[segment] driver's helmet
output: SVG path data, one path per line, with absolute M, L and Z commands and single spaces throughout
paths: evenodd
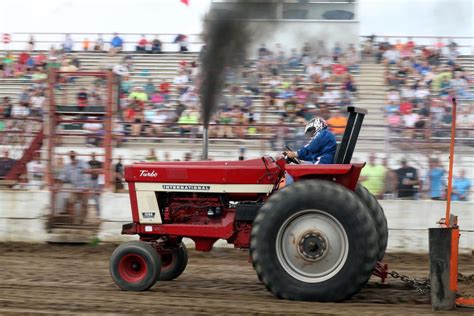
M 319 117 L 315 117 L 308 122 L 305 128 L 305 135 L 309 137 L 313 137 L 319 133 L 321 131 L 328 126 L 325 120 Z

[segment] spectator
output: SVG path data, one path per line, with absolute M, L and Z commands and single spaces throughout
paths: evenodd
M 144 87 L 145 92 L 148 96 L 149 97 L 153 95 L 155 91 L 155 86 L 153 82 L 153 79 L 149 78 L 147 81 L 147 82 Z
M 144 34 L 141 38 L 138 42 L 136 48 L 136 52 L 146 52 L 148 47 L 149 43 Z
M 430 169 L 428 173 L 429 187 L 429 195 L 432 200 L 442 200 L 444 195 L 445 183 L 444 185 L 445 170 L 441 167 L 437 158 L 430 158 Z
M 117 35 L 119 34 L 115 33 L 114 32 L 114 36 L 112 39 L 110 44 L 111 46 L 109 51 L 111 55 L 114 55 L 123 50 L 123 45 L 124 43 L 122 38 Z
M 76 158 L 76 151 L 70 151 L 69 153 L 70 163 L 65 166 L 58 180 L 62 183 L 64 188 L 73 190 L 70 194 L 68 200 L 68 204 L 73 206 L 78 202 L 80 205 L 80 211 L 79 216 L 75 218 L 76 222 L 83 223 L 87 215 L 88 199 L 88 195 L 87 191 L 89 186 L 88 166 L 83 161 Z
M 416 169 L 410 166 L 408 166 L 406 158 L 401 158 L 401 167 L 396 172 L 398 179 L 398 188 L 397 186 L 398 194 L 398 198 L 405 199 L 415 199 L 417 195 L 419 182 L 418 173 Z
M 79 108 L 80 112 L 81 111 L 85 108 L 84 107 L 88 105 L 88 94 L 86 89 L 85 88 L 81 88 L 77 95 L 77 104 Z
M 182 136 L 186 133 L 191 133 L 191 136 L 195 137 L 197 125 L 199 122 L 199 116 L 197 112 L 195 111 L 189 110 L 185 110 L 182 114 L 178 121 L 178 124 L 180 124 L 180 132 Z
M 104 50 L 104 41 L 101 34 L 98 34 L 98 36 L 95 42 L 94 47 L 94 51 L 99 52 L 103 52 Z
M 337 63 L 339 60 L 339 58 L 342 54 L 342 48 L 340 46 L 339 42 L 336 42 L 334 47 L 332 51 L 332 57 L 334 62 Z
M 405 131 L 404 135 L 405 135 L 410 138 L 413 138 L 415 134 L 415 127 L 417 127 L 417 123 L 421 120 L 419 114 L 411 109 L 407 110 L 407 114 L 402 116 L 403 124 L 404 128 L 405 126 Z
M 161 53 L 162 51 L 162 43 L 159 39 L 157 35 L 155 35 L 155 37 L 152 42 L 152 46 L 151 51 L 153 54 Z
M 342 87 L 348 94 L 349 97 L 353 95 L 352 94 L 356 93 L 357 89 L 354 81 L 352 75 L 348 74 L 345 77 Z
M 181 95 L 186 91 L 188 87 L 187 85 L 189 82 L 189 78 L 185 71 L 182 70 L 178 73 L 180 74 L 176 77 L 175 77 L 173 82 L 176 88 L 179 95 Z
M 143 88 L 144 87 L 137 86 L 139 87 L 135 87 L 132 89 L 132 93 L 129 94 L 128 99 L 131 100 L 136 100 L 141 101 L 143 102 L 148 101 L 148 96 Z
M 31 115 L 34 116 L 41 117 L 43 113 L 43 109 L 46 104 L 46 98 L 39 90 L 35 91 L 31 97 L 31 107 L 32 105 Z
M 90 179 L 91 179 L 90 183 L 90 187 L 92 191 L 91 196 L 95 203 L 97 213 L 97 217 L 100 217 L 100 198 L 102 187 L 103 179 L 102 181 L 103 167 L 103 163 L 97 160 L 95 152 L 91 152 L 91 159 L 88 163 L 89 165 Z
M 155 149 L 150 149 L 148 154 L 145 158 L 146 161 L 149 162 L 156 162 L 158 161 L 158 157 L 156 155 Z
M 6 96 L 4 98 L 3 96 L 2 109 L 2 114 L 3 118 L 8 118 L 12 117 L 13 106 L 11 102 L 10 97 Z
M 5 177 L 13 166 L 17 160 L 10 158 L 8 150 L 4 150 L 3 153 L 3 157 L 0 157 L 0 179 Z
M 459 177 L 454 177 L 453 181 L 452 192 L 452 200 L 455 201 L 468 201 L 468 199 L 471 187 L 471 181 L 467 178 L 466 177 L 466 172 L 464 169 L 460 169 Z
M 121 81 L 121 91 L 123 94 L 130 95 L 128 94 L 132 92 L 131 91 L 133 86 L 133 82 L 131 81 L 129 76 L 123 76 L 123 77 Z
M 29 183 L 30 187 L 35 188 L 42 189 L 44 184 L 43 182 L 44 172 L 45 170 L 43 162 L 41 161 L 41 157 L 39 153 L 35 153 L 35 157 L 32 161 L 28 163 L 27 168 Z
M 124 188 L 123 184 L 124 172 L 124 167 L 122 163 L 122 157 L 120 156 L 119 155 L 118 160 L 114 167 L 114 176 L 115 188 L 115 192 L 120 192 Z
M 186 161 L 192 161 L 192 153 L 190 152 L 186 152 L 184 155 L 184 156 L 183 160 Z
M 340 111 L 339 109 L 332 113 L 331 117 L 327 122 L 332 132 L 336 135 L 342 135 L 344 132 L 345 128 L 347 124 L 347 118 L 343 115 L 341 109 Z
M 12 107 L 11 115 L 12 117 L 17 118 L 25 118 L 29 116 L 30 114 L 30 110 L 29 105 L 25 104 L 24 105 L 16 104 Z
M 103 136 L 104 135 L 103 124 L 100 123 L 96 117 L 91 116 L 87 118 L 91 121 L 89 121 L 83 124 L 83 129 L 88 136 L 86 138 L 86 145 L 89 146 L 93 146 L 97 147 L 100 145 L 101 141 L 101 136 Z
M 362 169 L 360 179 L 362 185 L 366 187 L 368 191 L 378 198 L 382 198 L 384 191 L 384 187 L 387 171 L 385 166 L 376 164 L 376 158 L 375 153 L 370 153 L 369 158 L 369 163 Z
M 473 97 L 471 95 L 468 91 L 469 87 L 467 80 L 461 76 L 461 72 L 455 72 L 455 78 L 451 80 L 451 84 L 450 84 L 454 91 L 457 97 L 469 99 Z
M 401 115 L 407 115 L 411 113 L 412 113 L 413 108 L 413 104 L 407 99 L 406 98 L 402 98 L 399 109 Z
M 389 50 L 390 46 L 390 44 L 388 38 L 384 38 L 384 41 L 379 43 L 378 47 L 378 51 L 376 55 L 376 62 L 379 63 L 380 63 L 385 56 L 384 57 L 385 52 Z
M 71 53 L 72 52 L 74 43 L 70 35 L 68 34 L 66 34 L 65 37 L 65 39 L 62 45 L 63 49 L 63 51 L 67 53 Z
M 167 79 L 162 79 L 160 84 L 159 87 L 159 92 L 162 94 L 166 101 L 169 101 L 170 96 L 171 92 L 171 85 L 170 83 L 165 80 Z
M 174 43 L 178 43 L 179 48 L 179 52 L 182 53 L 188 52 L 188 41 L 187 36 L 182 34 L 178 34 L 175 39 L 174 42 Z
M 30 34 L 29 39 L 27 43 L 27 50 L 29 51 L 33 51 L 35 46 L 35 41 L 34 36 Z
M 383 53 L 383 56 L 387 65 L 393 65 L 397 64 L 400 58 L 400 53 L 392 46 L 390 46 L 388 50 Z
M 88 38 L 84 38 L 84 39 L 82 43 L 82 47 L 84 51 L 88 51 L 90 48 L 90 42 Z
M 382 161 L 382 165 L 386 170 L 385 176 L 383 194 L 384 192 L 384 199 L 391 199 L 395 198 L 395 195 L 397 191 L 398 180 L 396 172 L 389 167 L 387 158 L 383 158 Z

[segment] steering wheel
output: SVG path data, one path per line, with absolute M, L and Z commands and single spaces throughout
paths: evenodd
M 283 153 L 284 156 L 287 163 L 301 164 L 301 161 L 297 158 L 292 158 L 286 155 L 286 152 L 289 151 L 293 151 L 289 146 L 285 145 L 285 149 L 286 149 Z

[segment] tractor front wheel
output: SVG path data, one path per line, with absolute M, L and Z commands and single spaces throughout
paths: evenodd
M 109 270 L 112 278 L 116 285 L 123 290 L 130 291 L 142 291 L 147 290 L 153 286 L 159 278 L 161 266 L 161 260 L 157 252 L 150 244 L 139 241 L 133 241 L 121 245 L 115 249 L 110 259 L 109 266 Z
M 278 297 L 286 299 L 328 302 L 345 300 L 356 293 L 364 286 L 370 277 L 377 259 L 378 241 L 374 222 L 367 208 L 353 192 L 340 185 L 326 181 L 308 180 L 295 183 L 272 195 L 259 211 L 253 225 L 251 236 L 251 256 L 257 275 L 267 288 Z
M 159 278 L 160 281 L 167 281 L 175 279 L 183 273 L 187 265 L 188 260 L 188 256 L 186 247 L 184 243 L 180 243 L 179 246 L 173 249 L 169 252 L 165 252 L 161 254 L 161 258 L 162 264 L 161 272 Z

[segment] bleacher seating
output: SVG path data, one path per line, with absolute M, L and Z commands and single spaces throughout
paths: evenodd
M 355 106 L 366 108 L 369 112 L 364 123 L 357 150 L 368 151 L 381 151 L 386 149 L 386 129 L 383 114 L 386 92 L 388 88 L 384 83 L 384 65 L 376 64 L 370 59 L 361 63 L 359 73 L 353 76 L 357 85 L 357 99 L 354 103 Z M 133 60 L 133 66 L 130 76 L 135 85 L 144 85 L 149 78 L 157 85 L 163 79 L 171 82 L 178 73 L 179 63 L 183 60 L 192 61 L 198 58 L 196 53 L 181 54 L 171 53 L 156 55 L 131 53 Z M 75 52 L 81 63 L 81 69 L 87 71 L 96 71 L 108 69 L 122 60 L 124 55 L 111 56 L 105 53 Z M 74 107 L 68 108 L 69 104 L 75 104 L 75 96 L 81 87 L 91 85 L 91 78 L 78 78 L 74 84 L 70 84 L 67 88 L 57 92 L 56 98 L 61 105 L 57 108 L 63 112 L 74 111 Z M 0 97 L 9 96 L 16 102 L 22 89 L 32 84 L 28 80 L 8 78 L 0 78 Z M 224 152 L 230 148 L 237 151 L 239 146 L 244 146 L 248 148 L 257 150 L 262 148 L 262 144 L 253 140 L 224 139 L 215 141 L 214 148 Z M 178 138 L 165 138 L 159 144 L 150 139 L 138 138 L 124 144 L 124 146 L 161 146 L 165 147 L 178 146 L 182 140 Z M 279 116 L 277 112 L 264 108 L 262 103 L 263 98 L 259 95 L 254 102 L 255 111 L 261 113 L 261 120 L 266 123 L 276 123 Z M 469 72 L 474 72 L 474 56 L 460 56 L 459 61 Z M 84 144 L 84 139 L 68 138 L 66 145 L 79 145 Z M 87 110 L 93 113 L 100 113 L 101 109 L 97 107 L 91 107 Z M 176 92 L 172 91 L 172 100 L 177 98 Z M 292 72 L 302 72 L 302 69 L 293 69 Z

